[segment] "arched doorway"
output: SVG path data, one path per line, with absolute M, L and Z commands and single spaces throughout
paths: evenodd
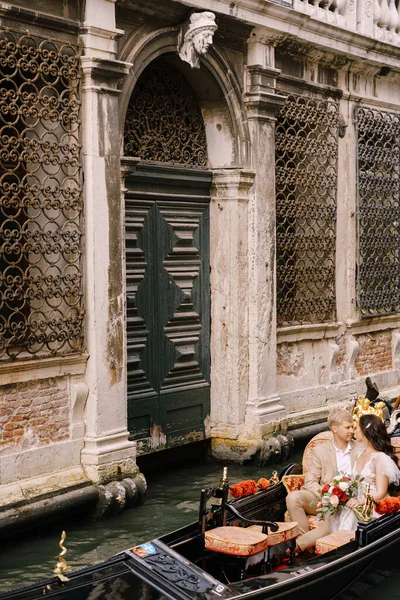
M 207 159 L 206 137 L 202 115 L 194 92 L 180 71 L 164 56 L 153 61 L 143 72 L 137 82 L 130 99 L 124 127 L 124 155 L 142 159 L 135 172 L 126 179 L 125 213 L 126 233 L 128 414 L 128 427 L 133 439 L 138 440 L 138 453 L 142 454 L 204 439 L 207 434 L 205 425 L 210 409 L 210 370 L 209 207 L 212 173 L 206 169 Z

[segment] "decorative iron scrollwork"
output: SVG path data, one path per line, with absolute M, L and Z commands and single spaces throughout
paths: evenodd
M 399 313 L 400 307 L 400 115 L 359 106 L 356 112 L 358 173 L 358 306 L 361 316 L 365 317 Z
M 78 47 L 6 29 L 0 32 L 0 336 L 0 357 L 12 357 L 25 354 L 63 354 L 81 349 L 83 336 L 82 279 L 81 261 L 82 247 L 81 215 L 82 211 L 82 194 L 80 156 L 80 68 Z
M 336 316 L 335 287 L 336 196 L 337 192 L 338 118 L 338 105 L 335 101 L 289 95 L 285 105 L 277 112 L 276 133 L 276 224 L 277 246 L 277 317 L 279 325 L 326 322 L 334 320 Z
M 203 593 L 212 587 L 211 582 L 193 570 L 189 565 L 186 565 L 179 561 L 174 557 L 165 553 L 156 553 L 158 554 L 146 558 L 146 562 L 151 564 L 154 571 L 161 573 L 163 577 L 182 589 L 199 593 Z
M 124 140 L 124 155 L 129 156 L 135 156 L 146 160 L 185 164 L 193 166 L 207 166 L 206 134 L 203 119 L 195 94 L 181 72 L 162 59 L 158 59 L 149 65 L 139 78 L 130 100 L 125 123 Z

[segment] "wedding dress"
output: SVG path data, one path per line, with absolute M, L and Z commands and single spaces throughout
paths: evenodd
M 353 477 L 358 476 L 363 479 L 359 484 L 358 496 L 360 499 L 365 495 L 368 483 L 370 486 L 370 493 L 372 494 L 377 491 L 376 484 L 376 473 L 379 472 L 387 476 L 390 484 L 398 485 L 400 481 L 400 471 L 393 460 L 386 454 L 382 452 L 372 452 L 370 458 L 365 464 L 360 473 L 357 472 L 355 464 L 353 468 Z M 344 507 L 340 513 L 336 513 L 330 517 L 330 526 L 331 532 L 342 530 L 356 530 L 357 526 L 357 520 L 355 514 L 351 508 Z M 372 515 L 372 519 L 381 516 L 374 511 Z

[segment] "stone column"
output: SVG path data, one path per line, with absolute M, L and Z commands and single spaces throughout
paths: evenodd
M 256 176 L 249 205 L 249 337 L 249 389 L 245 421 L 247 435 L 262 437 L 285 427 L 285 409 L 276 393 L 276 285 L 275 248 L 275 112 L 284 102 L 285 98 L 275 93 L 275 82 L 279 71 L 274 68 L 274 50 L 273 41 L 262 31 L 254 30 L 248 42 L 247 79 L 247 91 L 245 98 L 251 142 L 251 167 L 256 172 Z
M 214 170 L 211 195 L 210 218 L 210 254 L 211 320 L 212 324 L 211 337 L 211 424 L 213 455 L 221 459 L 228 458 L 243 459 L 243 454 L 248 452 L 248 445 L 245 437 L 241 442 L 248 390 L 248 219 L 249 191 L 253 183 L 255 174 L 251 171 L 233 168 Z M 235 440 L 235 450 L 232 450 L 232 440 Z
M 136 473 L 135 444 L 128 440 L 127 421 L 125 299 L 124 268 L 124 208 L 121 202 L 120 155 L 121 136 L 118 113 L 118 83 L 128 72 L 131 65 L 116 60 L 116 38 L 123 33 L 115 28 L 115 0 L 86 0 L 85 19 L 81 33 L 84 50 L 82 61 L 82 112 L 85 224 L 85 290 L 86 312 L 86 343 L 89 356 L 86 380 L 89 390 L 85 419 L 86 423 L 85 444 L 81 454 L 82 465 L 91 481 L 104 481 Z

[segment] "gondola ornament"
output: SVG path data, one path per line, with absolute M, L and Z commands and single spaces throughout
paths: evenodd
M 64 557 L 67 552 L 67 548 L 63 545 L 66 538 L 66 532 L 62 530 L 61 538 L 59 544 L 60 549 L 61 547 L 61 551 L 58 557 L 58 562 L 57 562 L 53 572 L 54 572 L 61 582 L 66 582 L 70 580 L 65 575 L 65 573 L 71 571 L 71 567 L 67 563 Z
M 366 489 L 365 496 L 366 500 L 364 505 L 360 508 L 355 508 L 353 509 L 358 521 L 365 523 L 369 523 L 372 519 L 372 515 L 374 507 L 374 500 L 370 492 L 370 484 L 367 484 Z
M 275 485 L 275 484 L 279 483 L 279 479 L 278 472 L 275 470 L 274 470 L 271 475 L 270 480 L 269 479 L 271 485 Z

